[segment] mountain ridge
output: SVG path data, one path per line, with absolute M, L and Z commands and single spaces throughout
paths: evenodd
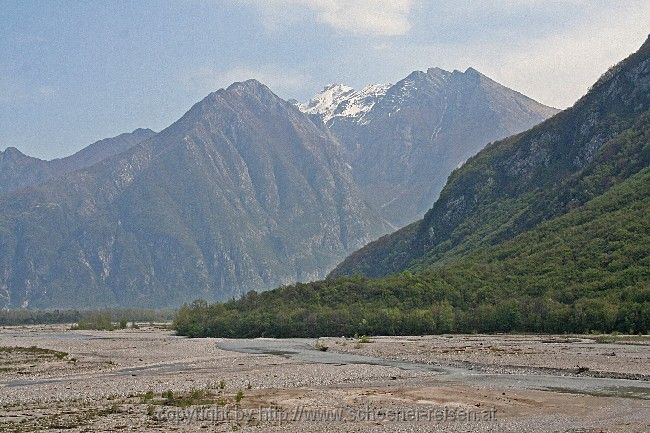
M 0 152 L 0 194 L 13 192 L 20 189 L 34 186 L 64 175 L 73 171 L 85 168 L 123 152 L 143 141 L 152 137 L 156 133 L 150 129 L 139 128 L 129 133 L 124 133 L 117 136 L 99 140 L 68 156 L 49 160 L 44 160 L 26 155 L 14 147 L 7 148 L 4 152 Z
M 236 301 L 210 305 L 198 302 L 182 307 L 173 324 L 180 335 L 200 337 L 250 338 L 261 337 L 313 337 L 351 335 L 408 335 L 510 332 L 559 333 L 617 332 L 647 334 L 650 324 L 650 105 L 650 36 L 639 50 L 605 73 L 584 97 L 572 107 L 522 133 L 492 143 L 452 173 L 439 198 L 422 219 L 351 254 L 325 280 L 282 287 L 259 294 L 254 292 Z

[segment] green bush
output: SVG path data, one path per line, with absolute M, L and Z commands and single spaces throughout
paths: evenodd
M 80 330 L 113 330 L 113 327 L 111 313 L 107 312 L 92 312 L 83 314 L 76 326 L 73 328 Z

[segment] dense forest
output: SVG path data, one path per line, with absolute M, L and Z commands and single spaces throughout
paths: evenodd
M 72 309 L 62 310 L 38 310 L 24 309 L 0 310 L 0 326 L 11 326 L 45 324 L 62 324 L 79 323 L 85 320 L 93 319 L 98 316 L 108 317 L 109 321 L 114 321 L 119 322 L 123 321 L 154 322 L 162 322 L 171 321 L 176 311 L 170 310 L 130 309 L 115 309 L 85 310 L 76 310 Z
M 202 300 L 180 308 L 174 323 L 177 333 L 195 337 L 213 336 L 230 337 L 265 337 L 423 334 L 457 332 L 521 332 L 578 333 L 595 331 L 604 332 L 646 333 L 650 327 L 650 227 L 646 221 L 650 211 L 650 167 L 580 208 L 496 247 L 486 249 L 463 259 L 419 273 L 406 272 L 378 279 L 355 276 L 289 286 L 263 293 L 251 292 L 241 299 L 221 304 L 209 305 Z

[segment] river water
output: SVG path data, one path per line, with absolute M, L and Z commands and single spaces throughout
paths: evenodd
M 442 366 L 338 352 L 318 350 L 315 346 L 316 339 L 278 339 L 260 338 L 258 339 L 224 339 L 216 344 L 222 350 L 261 355 L 279 356 L 306 363 L 336 364 L 334 365 L 362 364 L 392 367 L 407 371 L 427 372 L 444 380 L 457 381 L 469 384 L 481 385 L 492 384 L 515 390 L 520 389 L 548 390 L 572 393 L 605 396 L 612 396 L 650 400 L 650 383 L 640 380 L 601 378 L 586 376 L 560 376 L 533 372 L 514 374 L 496 374 L 482 372 L 476 369 Z

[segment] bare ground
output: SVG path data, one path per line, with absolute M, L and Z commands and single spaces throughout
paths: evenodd
M 291 353 L 269 350 L 266 355 L 219 349 L 219 339 L 185 339 L 157 327 L 143 326 L 140 330 L 106 331 L 70 331 L 68 325 L 1 328 L 0 334 L 0 387 L 0 431 L 231 431 L 336 432 L 523 431 L 536 432 L 612 431 L 629 432 L 650 430 L 648 377 L 650 348 L 644 338 L 597 338 L 590 336 L 456 336 L 371 338 L 369 343 L 351 339 L 320 339 L 321 348 L 327 347 L 328 362 L 307 361 Z M 442 371 L 381 364 L 385 358 L 441 367 Z M 377 363 L 347 362 L 346 353 L 373 356 Z M 254 341 L 249 344 L 273 348 L 274 342 Z

